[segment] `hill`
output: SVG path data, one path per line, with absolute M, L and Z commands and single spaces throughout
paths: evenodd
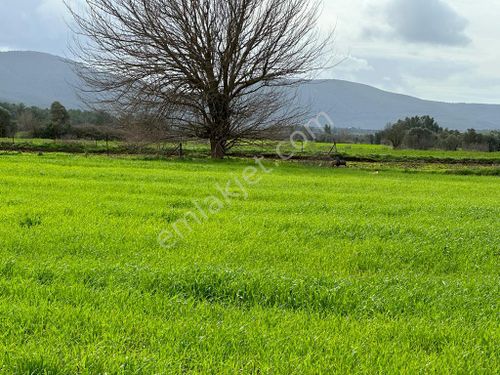
M 464 130 L 471 128 L 489 130 L 500 129 L 500 105 L 480 104 L 447 103 L 424 100 L 409 96 L 387 92 L 367 85 L 337 80 L 323 80 L 307 84 L 299 89 L 300 101 L 310 104 L 312 113 L 325 112 L 332 116 L 336 127 L 352 127 L 366 129 L 380 129 L 386 124 L 408 116 L 419 115 L 432 115 L 442 127 L 447 127 L 451 129 Z
M 69 108 L 81 108 L 82 104 L 75 89 L 79 84 L 79 80 L 72 69 L 70 61 L 59 57 L 43 53 L 33 52 L 0 52 L 0 101 L 16 103 L 23 103 L 48 108 L 53 101 L 58 100 Z
M 332 118 L 336 127 L 353 127 L 365 129 L 381 129 L 389 122 L 393 122 L 400 118 L 412 115 L 430 115 L 436 118 L 441 126 L 464 131 L 468 128 L 485 129 L 500 129 L 500 105 L 470 104 L 455 104 L 429 101 L 384 91 L 366 85 L 338 80 L 322 80 L 303 85 L 299 89 L 298 95 L 300 102 L 310 105 L 311 113 L 327 112 Z M 56 99 L 69 108 L 82 108 L 76 89 L 80 81 L 73 71 L 69 60 L 47 54 L 34 52 L 1 52 L 0 57 L 0 101 L 17 102 L 44 107 L 48 107 Z

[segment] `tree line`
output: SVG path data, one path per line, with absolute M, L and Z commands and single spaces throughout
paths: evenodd
M 155 118 L 140 114 L 134 116 L 116 117 L 105 111 L 68 110 L 60 103 L 56 101 L 47 109 L 21 104 L 0 103 L 0 138 L 11 137 L 58 139 L 115 140 L 132 141 L 159 142 L 170 140 L 178 140 L 177 136 L 166 123 Z M 357 143 L 374 144 L 390 144 L 395 148 L 456 150 L 461 149 L 493 152 L 500 151 L 500 131 L 480 132 L 470 128 L 465 132 L 443 128 L 431 116 L 414 116 L 399 120 L 392 124 L 388 124 L 382 131 L 374 132 L 357 129 L 333 129 L 327 125 L 316 134 L 316 141 L 323 142 Z M 297 129 L 293 127 L 283 129 L 281 133 L 283 137 Z M 268 133 L 268 139 L 274 138 L 272 133 Z
M 73 109 L 67 110 L 60 102 L 54 101 L 50 108 L 41 108 L 34 106 L 27 106 L 23 104 L 0 103 L 0 137 L 15 138 L 13 137 L 34 138 L 59 139 L 65 138 L 82 139 L 94 139 L 117 138 L 119 130 L 115 127 L 117 121 L 114 116 L 104 111 L 97 111 L 77 110 Z
M 443 128 L 437 123 L 435 119 L 429 116 L 414 116 L 399 120 L 395 123 L 387 125 L 384 130 L 376 133 L 374 139 L 375 143 L 379 144 L 384 143 L 390 144 L 395 148 L 401 148 L 418 149 L 422 150 L 431 149 L 455 150 L 460 149 L 493 152 L 500 151 L 500 131 L 492 131 L 484 133 L 479 132 L 474 129 L 469 129 L 465 132 Z

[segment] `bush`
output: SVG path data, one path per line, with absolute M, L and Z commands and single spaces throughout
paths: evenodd
M 490 152 L 500 151 L 500 131 L 493 131 L 488 134 L 478 133 L 475 129 L 470 129 L 462 135 L 459 131 L 445 129 L 441 128 L 435 120 L 431 116 L 413 117 L 400 120 L 393 124 L 388 124 L 384 130 L 375 134 L 374 142 L 378 144 L 388 142 L 395 148 L 399 148 L 404 146 L 413 149 L 424 149 L 437 148 L 455 151 L 461 146 L 463 149 L 470 150 Z
M 10 112 L 6 109 L 2 107 L 0 107 L 0 138 L 7 137 L 11 136 L 12 127 L 11 116 Z
M 437 139 L 436 134 L 427 128 L 420 127 L 416 127 L 409 130 L 406 134 L 404 143 L 408 147 L 413 149 L 417 149 L 424 150 L 432 148 L 435 144 Z
M 385 141 L 390 142 L 394 148 L 399 148 L 403 146 L 420 149 L 426 149 L 434 147 L 437 139 L 437 134 L 443 132 L 443 130 L 433 118 L 429 116 L 416 116 L 412 117 L 408 117 L 403 120 L 399 120 L 394 124 L 388 124 L 384 130 L 376 134 L 375 139 L 376 144 Z
M 71 128 L 71 136 L 76 139 L 99 140 L 103 141 L 106 140 L 110 141 L 115 140 L 121 140 L 125 138 L 125 136 L 122 131 L 111 126 L 101 125 L 97 126 L 88 124 L 86 125 L 81 125 Z
M 460 145 L 461 143 L 460 137 L 454 134 L 445 134 L 444 136 L 440 138 L 438 145 L 439 148 L 450 151 L 456 151 Z

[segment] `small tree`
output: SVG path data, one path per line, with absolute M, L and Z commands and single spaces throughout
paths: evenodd
M 25 110 L 18 116 L 17 120 L 18 130 L 27 133 L 31 137 L 33 137 L 40 132 L 41 124 L 40 120 L 36 118 L 31 110 Z
M 46 134 L 49 137 L 55 139 L 60 138 L 64 135 L 68 133 L 70 129 L 70 118 L 66 109 L 62 104 L 56 101 L 57 102 L 52 103 L 50 111 L 51 120 L 47 127 Z
M 402 145 L 406 135 L 407 127 L 403 122 L 399 121 L 399 122 L 393 125 L 389 125 L 385 130 L 384 132 L 385 134 L 385 138 L 391 142 L 394 148 L 398 148 Z
M 414 149 L 419 149 L 423 150 L 431 148 L 434 144 L 436 139 L 435 133 L 433 133 L 430 129 L 422 127 L 417 127 L 409 130 L 405 138 L 405 142 L 408 147 Z
M 438 124 L 435 119 L 429 116 L 416 116 L 412 117 L 407 117 L 403 120 L 399 120 L 394 124 L 388 124 L 384 130 L 377 135 L 378 138 L 387 140 L 391 142 L 394 148 L 400 148 L 404 143 L 411 148 L 429 148 L 433 147 L 437 139 L 436 135 L 442 133 L 443 129 Z
M 486 137 L 486 141 L 488 145 L 489 152 L 495 152 L 500 151 L 500 131 L 491 131 Z
M 443 130 L 435 120 L 434 118 L 427 115 L 425 116 L 419 117 L 415 117 L 417 123 L 415 127 L 420 127 L 428 130 L 434 133 L 439 133 L 443 131 Z
M 15 125 L 12 120 L 12 118 L 10 112 L 6 109 L 2 107 L 0 107 L 0 138 L 5 137 L 14 137 L 15 135 L 16 129 Z
M 482 142 L 482 135 L 478 133 L 477 133 L 475 129 L 468 129 L 466 133 L 464 133 L 463 140 L 464 145 L 466 146 L 470 146 L 476 144 L 478 144 Z
M 452 151 L 456 151 L 460 145 L 461 141 L 459 136 L 455 134 L 448 134 L 441 139 L 440 143 L 440 147 L 446 150 Z

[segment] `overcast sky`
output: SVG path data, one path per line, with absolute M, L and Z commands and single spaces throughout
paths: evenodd
M 324 0 L 324 7 L 320 26 L 325 29 L 336 27 L 335 61 L 342 61 L 338 66 L 321 74 L 321 78 L 338 78 L 367 84 L 386 90 L 434 100 L 468 102 L 500 103 L 500 21 L 500 0 Z M 33 50 L 68 56 L 67 46 L 70 35 L 64 19 L 68 20 L 62 0 L 0 0 L 0 50 Z

